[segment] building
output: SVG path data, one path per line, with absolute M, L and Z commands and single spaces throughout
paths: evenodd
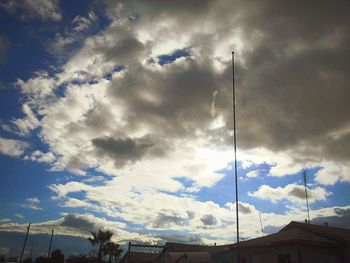
M 343 263 L 350 262 L 350 230 L 341 228 L 333 227 L 326 225 L 318 225 L 295 222 L 291 222 L 277 233 L 258 238 L 240 242 L 239 249 L 240 263 L 258 263 L 262 262 L 279 263 Z M 232 262 L 237 263 L 237 253 L 238 249 L 236 244 L 232 244 L 226 251 L 212 254 L 212 262 L 217 263 L 227 263 Z
M 156 262 L 154 261 L 158 258 L 159 254 L 152 253 L 136 252 L 126 252 L 120 262 L 121 263 L 147 263 Z
M 283 228 L 277 233 L 258 238 L 240 242 L 239 249 L 240 263 L 340 263 L 350 263 L 350 229 L 339 228 L 326 225 L 319 225 L 295 222 L 293 221 Z M 121 262 L 132 262 L 136 263 L 141 262 L 168 263 L 227 263 L 237 263 L 237 255 L 238 249 L 237 244 L 233 244 L 218 246 L 213 246 L 186 244 L 168 242 L 159 254 L 130 252 L 130 256 L 126 254 Z

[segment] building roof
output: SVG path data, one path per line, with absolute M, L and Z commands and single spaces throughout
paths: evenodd
M 173 263 L 210 263 L 211 261 L 211 257 L 209 253 L 210 252 L 169 252 L 165 254 L 164 253 L 163 258 L 166 259 L 166 262 Z
M 337 242 L 304 230 L 299 228 L 291 228 L 291 229 L 262 237 L 249 240 L 240 242 L 240 247 L 259 246 L 265 246 L 282 244 L 299 243 L 307 244 L 330 245 L 337 245 Z M 234 248 L 236 245 L 234 243 Z
M 281 229 L 279 233 L 284 232 L 291 229 L 297 228 L 302 229 L 309 232 L 319 236 L 324 237 L 330 240 L 332 240 L 336 242 L 349 245 L 350 243 L 350 229 L 335 227 L 324 225 L 309 224 L 292 221 L 292 222 L 288 224 L 288 225 Z
M 127 252 L 125 254 L 120 262 L 125 263 L 143 263 L 152 262 L 160 255 L 158 254 L 153 253 L 135 252 Z
M 195 244 L 186 244 L 170 242 L 167 242 L 165 245 L 162 253 L 169 252 L 209 252 L 210 254 L 215 253 L 222 252 L 228 250 L 231 245 L 211 246 Z
M 240 242 L 240 247 L 261 246 L 265 246 L 283 244 L 289 244 L 293 243 L 304 244 L 316 245 L 320 246 L 324 245 L 328 246 L 333 245 L 333 246 L 342 245 L 350 245 L 350 229 L 347 229 L 323 225 L 307 224 L 293 221 L 283 228 L 277 233 L 269 235 Z M 237 243 L 230 246 L 232 247 L 237 247 Z

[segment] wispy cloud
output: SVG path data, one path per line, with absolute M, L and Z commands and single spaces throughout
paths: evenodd
M 13 215 L 17 218 L 22 219 L 24 218 L 24 216 L 18 213 L 16 213 Z
M 37 18 L 43 20 L 50 20 L 57 21 L 61 20 L 62 16 L 61 11 L 59 7 L 59 0 L 38 0 L 34 1 L 28 0 L 19 1 L 13 0 L 5 0 L 0 3 L 0 8 L 11 14 L 16 14 L 19 18 L 24 19 L 30 19 Z
M 22 155 L 29 146 L 30 145 L 26 142 L 18 140 L 8 139 L 0 137 L 0 154 L 8 155 L 10 156 L 17 157 Z
M 27 198 L 25 202 L 22 206 L 22 207 L 31 209 L 36 210 L 41 210 L 43 209 L 39 206 L 40 204 L 40 200 L 36 197 L 30 197 L 32 198 Z

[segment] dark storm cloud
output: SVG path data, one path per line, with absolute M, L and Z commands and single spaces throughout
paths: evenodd
M 332 2 L 306 1 L 298 3 L 291 1 L 265 1 L 255 3 L 255 8 L 246 4 L 242 5 L 243 11 L 246 15 L 241 18 L 240 23 L 244 30 L 244 37 L 251 49 L 247 49 L 244 53 L 236 55 L 242 63 L 238 62 L 236 66 L 237 84 L 237 100 L 238 128 L 240 132 L 239 141 L 241 147 L 250 148 L 262 145 L 274 150 L 288 149 L 302 144 L 310 145 L 308 154 L 320 155 L 327 158 L 345 160 L 350 153 L 344 147 L 348 142 L 347 136 L 328 139 L 329 133 L 342 128 L 350 122 L 350 109 L 348 102 L 350 95 L 349 83 L 350 79 L 347 68 L 350 62 L 350 30 L 348 26 L 350 19 L 346 11 L 349 6 L 348 1 L 338 1 Z M 226 80 L 230 81 L 230 71 L 228 67 Z M 315 145 L 321 151 L 313 152 Z
M 160 228 L 164 228 L 171 227 L 175 225 L 177 225 L 179 226 L 187 224 L 188 219 L 187 218 L 183 218 L 179 216 L 175 215 L 167 215 L 163 213 L 159 213 L 154 222 L 153 223 L 153 227 Z
M 238 208 L 239 206 L 239 211 L 244 214 L 250 214 L 252 212 L 249 206 L 247 205 L 245 205 L 241 203 L 239 203 Z
M 127 37 L 118 42 L 114 45 L 103 52 L 107 60 L 116 61 L 118 61 L 118 63 L 123 64 L 127 63 L 134 58 L 135 59 L 142 52 L 143 48 L 143 44 L 133 37 Z
M 216 217 L 210 214 L 202 216 L 200 220 L 201 220 L 201 222 L 205 225 L 210 225 L 208 226 L 215 225 L 217 224 L 217 220 Z
M 273 234 L 279 231 L 284 226 L 276 226 L 272 225 L 268 225 L 263 228 L 264 232 L 264 234 Z
M 178 5 L 167 1 L 157 6 L 159 13 L 155 12 L 136 2 L 131 5 L 133 10 L 147 10 L 143 16 L 157 20 L 164 13 L 177 20 L 179 27 L 187 30 L 190 21 L 194 22 L 202 16 L 210 19 L 217 18 L 218 29 L 216 33 L 219 38 L 229 34 L 224 21 L 230 16 L 234 22 L 233 28 L 240 31 L 246 48 L 240 53 L 236 53 L 237 105 L 239 140 L 240 147 L 249 148 L 264 146 L 272 150 L 280 150 L 296 148 L 302 145 L 310 145 L 303 148 L 302 155 L 346 161 L 349 154 L 348 136 L 329 137 L 330 133 L 342 128 L 350 121 L 350 110 L 348 106 L 350 77 L 346 70 L 350 62 L 350 31 L 348 26 L 350 19 L 347 13 L 348 2 L 340 0 L 333 3 L 314 1 L 298 3 L 290 1 L 249 1 L 235 1 L 224 10 L 220 4 L 205 3 L 197 7 L 202 11 L 195 15 L 189 15 L 186 11 L 180 14 L 170 12 L 172 5 Z M 201 51 L 201 57 L 194 60 L 188 58 L 185 64 L 170 64 L 164 72 L 151 71 L 141 66 L 127 73 L 124 79 L 113 84 L 116 88 L 111 92 L 118 97 L 122 97 L 130 108 L 128 117 L 130 122 L 150 122 L 165 128 L 168 136 L 191 135 L 196 129 L 205 130 L 211 120 L 208 113 L 214 90 L 219 90 L 215 105 L 218 112 L 225 114 L 227 127 L 232 127 L 231 99 L 232 95 L 232 71 L 230 63 L 226 64 L 226 70 L 222 73 L 215 73 L 209 57 L 215 49 L 216 43 L 211 34 L 201 33 L 193 33 L 189 42 L 197 49 Z M 231 137 L 224 133 L 218 134 L 216 130 L 210 139 L 215 142 L 218 137 L 228 143 L 232 143 Z M 185 2 L 180 8 L 191 8 L 191 4 Z M 314 153 L 316 145 L 319 152 Z
M 98 228 L 95 224 L 95 223 L 90 221 L 86 218 L 82 216 L 72 214 L 69 214 L 65 215 L 63 220 L 62 222 L 62 226 L 78 229 L 88 231 L 90 232 L 95 230 Z
M 112 155 L 117 158 L 124 159 L 138 159 L 142 157 L 146 153 L 147 149 L 153 146 L 152 142 L 145 140 L 127 138 L 123 139 L 117 139 L 110 137 L 104 137 L 98 138 L 92 140 L 93 145 L 103 153 L 108 155 Z
M 174 1 L 168 0 L 160 2 L 156 0 L 152 0 L 147 2 L 137 1 L 122 1 L 123 7 L 119 12 L 126 12 L 129 16 L 134 15 L 145 16 L 149 19 L 155 18 L 157 16 L 167 15 L 172 16 L 181 16 L 181 14 L 186 15 L 183 17 L 188 18 L 194 14 L 198 15 L 204 13 L 208 10 L 211 1 L 207 0 L 196 0 L 188 1 L 184 0 Z M 110 0 L 103 1 L 107 8 L 107 12 L 116 8 L 115 2 Z
M 336 215 L 333 216 L 321 217 L 312 218 L 312 223 L 319 224 L 323 224 L 328 223 L 329 226 L 339 227 L 350 228 L 350 209 L 336 208 L 333 209 Z
M 147 135 L 140 138 L 130 138 L 126 137 L 124 138 L 102 137 L 93 139 L 92 143 L 96 149 L 98 155 L 107 156 L 114 159 L 117 167 L 121 167 L 127 163 L 131 162 L 131 163 L 139 160 L 146 156 L 153 157 L 163 157 L 166 153 L 167 147 L 166 143 L 159 140 L 150 135 Z
M 296 186 L 290 189 L 288 194 L 292 196 L 296 197 L 300 199 L 304 199 L 305 197 L 305 193 L 304 189 L 298 186 Z
M 106 30 L 105 34 L 114 40 L 110 44 L 111 39 L 97 39 L 94 49 L 97 52 L 103 54 L 103 55 L 107 61 L 111 61 L 120 64 L 125 64 L 132 63 L 138 60 L 139 56 L 141 55 L 145 48 L 142 42 L 141 43 L 130 29 L 126 27 L 118 25 L 115 25 Z
M 126 117 L 130 126 L 142 123 L 151 124 L 155 132 L 159 132 L 163 131 L 167 138 L 185 135 L 189 136 L 193 135 L 196 129 L 205 130 L 212 119 L 210 115 L 210 107 L 213 97 L 213 92 L 220 87 L 218 80 L 218 76 L 214 73 L 210 62 L 206 63 L 200 63 L 187 57 L 185 64 L 181 64 L 174 63 L 166 66 L 168 68 L 161 72 L 148 69 L 140 66 L 133 70 L 125 73 L 125 78 L 116 80 L 112 84 L 111 95 L 118 99 L 122 98 L 128 109 Z

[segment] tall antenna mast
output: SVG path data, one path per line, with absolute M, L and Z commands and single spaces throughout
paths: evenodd
M 52 230 L 51 235 L 49 246 L 48 253 L 48 258 L 50 258 L 50 255 L 52 243 L 54 232 L 54 230 Z
M 307 221 L 310 225 L 310 221 L 309 206 L 308 198 L 307 189 L 307 179 L 305 170 L 304 169 L 303 174 L 304 183 L 305 191 L 306 203 L 307 209 L 308 221 Z
M 259 217 L 261 229 L 262 236 L 264 236 L 264 232 L 262 223 L 261 214 L 259 211 Z
M 30 228 L 31 224 L 30 222 L 29 225 L 28 225 L 26 234 L 24 242 L 22 249 L 21 255 L 20 258 L 20 262 L 22 262 L 22 260 L 26 244 Z
M 235 185 L 235 189 L 236 209 L 236 232 L 237 252 L 237 262 L 239 262 L 239 223 L 238 196 L 238 186 L 237 165 L 237 150 L 236 125 L 236 105 L 235 84 L 235 80 L 234 59 L 234 52 L 232 52 L 232 74 L 233 102 L 233 119 L 234 131 L 233 135 L 234 151 L 234 169 Z

